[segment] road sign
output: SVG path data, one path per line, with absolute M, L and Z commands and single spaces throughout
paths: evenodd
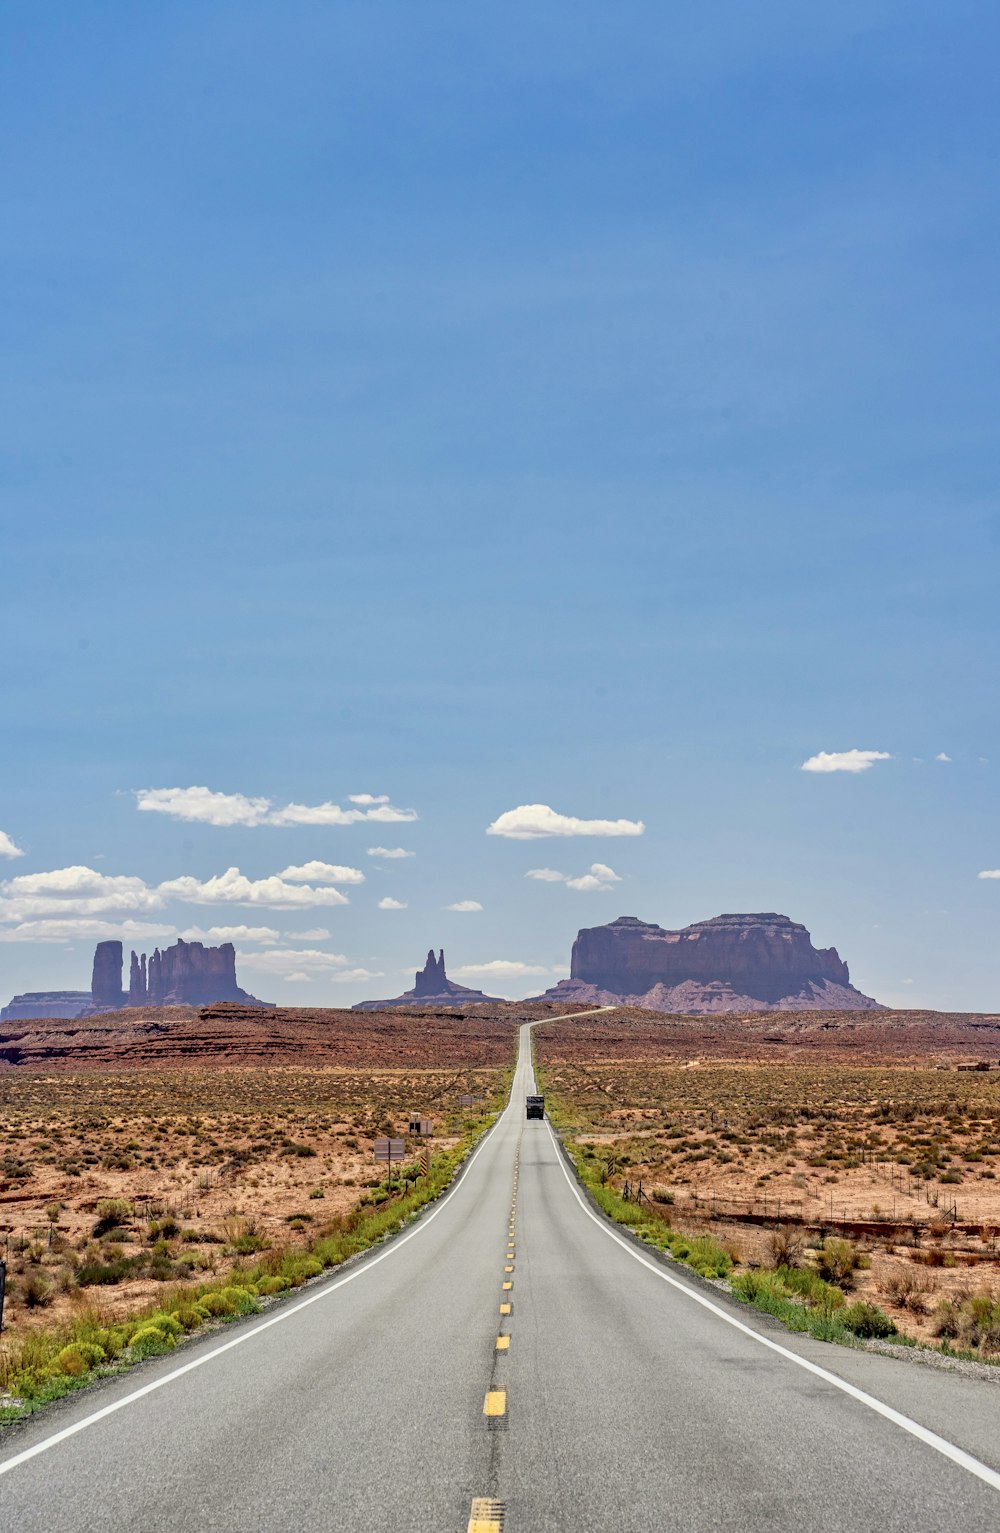
M 424 1148 L 421 1152 L 419 1162 L 421 1174 L 425 1176 L 429 1176 L 430 1166 L 430 1149 Z
M 464 1094 L 459 1096 L 458 1102 L 460 1107 L 465 1108 L 471 1108 L 474 1104 L 474 1099 L 472 1095 Z
M 405 1143 L 404 1139 L 386 1138 L 377 1138 L 374 1142 L 374 1158 L 378 1161 L 383 1161 L 391 1163 L 400 1162 L 405 1158 Z
M 410 1117 L 409 1124 L 409 1133 L 417 1135 L 428 1135 L 432 1134 L 433 1130 L 432 1120 L 415 1114 Z

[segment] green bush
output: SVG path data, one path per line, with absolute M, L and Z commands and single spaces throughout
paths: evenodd
M 130 1346 L 130 1353 L 136 1360 L 164 1354 L 172 1349 L 176 1344 L 173 1335 L 166 1335 L 154 1325 L 143 1325 L 133 1335 Z
M 868 1302 L 857 1302 L 839 1312 L 837 1318 L 839 1323 L 856 1336 L 864 1338 L 886 1338 L 896 1334 L 896 1328 L 891 1319 L 878 1306 Z
M 816 1252 L 816 1270 L 821 1278 L 840 1286 L 849 1288 L 853 1286 L 854 1274 L 858 1268 L 866 1264 L 854 1244 L 849 1240 L 828 1236 Z
M 286 1277 L 279 1275 L 269 1275 L 258 1280 L 256 1285 L 258 1293 L 263 1296 L 271 1296 L 288 1290 L 291 1286 L 290 1280 Z
M 93 1343 L 74 1342 L 61 1349 L 51 1364 L 53 1371 L 72 1377 L 80 1377 L 106 1360 L 106 1354 L 103 1348 Z

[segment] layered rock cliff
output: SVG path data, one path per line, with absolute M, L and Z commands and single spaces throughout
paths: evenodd
M 673 932 L 634 917 L 621 917 L 606 926 L 580 930 L 573 948 L 570 978 L 546 993 L 543 999 L 592 1004 L 629 1004 L 657 1010 L 690 1013 L 736 1010 L 878 1009 L 878 1003 L 851 986 L 848 968 L 834 948 L 816 949 L 806 928 L 777 913 L 722 915 Z

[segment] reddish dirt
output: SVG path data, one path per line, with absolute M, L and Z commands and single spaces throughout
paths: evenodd
M 866 1063 L 974 1063 L 981 1060 L 1000 1067 L 1000 1014 L 949 1013 L 922 1011 L 771 1012 L 704 1016 L 678 1016 L 620 1007 L 605 1016 L 586 1016 L 545 1030 L 546 1048 L 553 1058 L 700 1060 L 759 1060 L 777 1064 L 803 1059 Z
M 506 1065 L 511 1057 L 515 1024 L 529 1014 L 545 1015 L 547 1007 L 477 1007 L 455 1010 L 356 1012 L 349 1010 L 280 1008 L 268 1011 L 230 1003 L 200 1008 L 133 1008 L 77 1019 L 33 1020 L 0 1024 L 0 1075 L 24 1070 L 159 1069 L 188 1065 L 203 1068 L 290 1064 L 398 1068 L 414 1066 Z

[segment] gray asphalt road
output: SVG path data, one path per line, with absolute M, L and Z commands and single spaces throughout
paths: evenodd
M 523 1121 L 523 1097 L 533 1086 L 525 1029 L 511 1104 L 453 1192 L 399 1239 L 366 1262 L 269 1312 L 78 1396 L 4 1438 L 0 1451 L 0 1528 L 25 1533 L 170 1533 L 174 1530 L 415 1530 L 496 1532 L 503 1502 L 506 1533 L 579 1533 L 682 1528 L 692 1530 L 993 1530 L 1000 1527 L 1000 1385 L 798 1339 L 638 1251 L 590 1211 L 567 1172 L 547 1124 Z

